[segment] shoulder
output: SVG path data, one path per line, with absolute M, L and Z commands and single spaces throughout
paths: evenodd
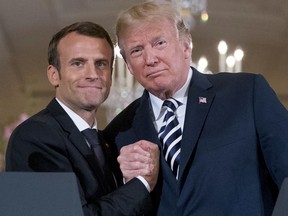
M 229 82 L 227 81 L 234 82 L 241 82 L 245 80 L 253 80 L 257 78 L 257 77 L 261 77 L 264 79 L 262 75 L 260 74 L 248 73 L 244 72 L 238 73 L 220 72 L 222 73 L 210 74 L 206 75 L 206 76 L 209 80 L 213 82 L 213 81 L 218 82 L 216 81 L 223 82 Z
M 39 142 L 39 140 L 44 140 L 48 141 L 48 139 L 55 139 L 58 137 L 61 126 L 59 124 L 51 115 L 47 109 L 45 109 L 32 116 L 17 126 L 13 131 L 10 138 L 10 142 L 13 141 L 18 140 L 22 140 Z
M 206 76 L 206 77 L 212 85 L 216 88 L 222 89 L 225 88 L 229 88 L 238 89 L 236 88 L 245 89 L 243 88 L 252 89 L 256 85 L 268 85 L 268 84 L 263 75 L 259 74 L 240 72 L 242 73 L 234 73 L 220 72 L 222 73 L 204 75 Z
M 141 98 L 138 98 L 130 104 L 115 117 L 105 128 L 102 132 L 103 135 L 107 141 L 111 143 L 112 142 L 112 137 L 115 137 L 119 132 L 120 131 L 126 130 L 131 127 L 132 124 L 135 116 L 138 109 L 141 105 Z
M 111 123 L 115 124 L 117 122 L 123 122 L 121 121 L 125 120 L 125 122 L 130 122 L 130 121 L 134 116 L 137 110 L 141 103 L 141 98 L 138 98 L 131 103 L 115 117 L 111 122 Z

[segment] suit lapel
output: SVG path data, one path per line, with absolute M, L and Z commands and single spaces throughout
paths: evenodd
M 55 99 L 54 99 L 48 104 L 47 108 L 51 113 L 52 115 L 61 126 L 63 131 L 67 132 L 67 138 L 70 140 L 71 144 L 75 146 L 82 155 L 87 161 L 94 173 L 98 180 L 98 181 L 102 186 L 103 190 L 107 192 L 107 184 L 106 180 L 102 174 L 100 167 L 99 167 L 96 159 L 92 151 L 87 144 L 84 137 L 78 129 L 72 120 Z
M 179 183 L 180 188 L 185 180 L 186 166 L 188 173 L 189 164 L 191 164 L 193 160 L 193 153 L 196 147 L 197 147 L 197 143 L 210 108 L 213 102 L 215 95 L 215 93 L 210 82 L 207 78 L 206 75 L 202 74 L 193 68 L 193 76 L 189 88 L 185 119 L 183 135 L 181 143 L 181 157 L 180 164 Z M 145 139 L 154 143 L 158 144 L 160 148 L 163 148 L 158 138 L 158 135 L 153 124 L 151 110 L 150 106 L 149 95 L 147 91 L 145 90 L 141 98 L 140 103 L 133 122 L 133 126 L 135 133 L 139 139 Z M 166 173 L 170 173 L 170 169 L 165 160 L 162 156 L 161 161 L 164 175 Z M 172 171 L 171 174 L 172 177 Z
M 61 126 L 63 131 L 67 133 L 68 140 L 69 139 L 74 146 L 78 149 L 85 158 L 86 158 L 88 157 L 86 156 L 91 154 L 91 150 L 86 143 L 84 138 L 83 136 L 76 126 L 72 120 L 54 98 L 47 107 L 47 108 L 51 113 L 52 115 Z
M 149 95 L 147 91 L 145 90 L 142 97 L 141 98 L 139 106 L 137 111 L 136 112 L 135 117 L 132 124 L 132 128 L 134 128 L 136 136 L 137 135 L 139 139 L 139 140 L 144 139 L 154 143 L 160 146 L 161 146 L 161 144 L 158 138 L 158 135 L 156 130 L 155 129 L 152 118 L 153 114 L 150 105 Z
M 188 96 L 185 119 L 184 128 L 181 144 L 181 152 L 180 169 L 179 176 L 180 186 L 185 180 L 186 175 L 184 173 L 188 172 L 194 157 L 193 153 L 197 147 L 197 142 L 201 133 L 204 124 L 211 105 L 212 105 L 215 93 L 212 89 L 212 85 L 209 81 L 206 76 L 193 69 L 193 76 L 190 84 Z
M 73 132 L 70 133 L 69 138 L 71 142 L 79 151 L 87 161 L 94 172 L 96 177 L 101 185 L 103 189 L 105 194 L 111 191 L 116 188 L 116 185 L 111 174 L 112 174 L 112 172 L 108 165 L 106 166 L 105 167 L 105 171 L 104 175 L 98 164 L 98 162 L 94 154 L 92 149 L 89 148 L 83 136 L 76 127 L 77 130 Z M 107 152 L 106 154 L 107 149 L 104 149 L 104 153 L 106 157 L 107 156 Z M 102 146 L 104 145 L 103 140 L 100 141 Z M 107 157 L 104 158 L 107 160 Z
M 104 169 L 105 169 L 104 173 L 105 177 L 104 179 L 109 183 L 105 185 L 107 186 L 109 191 L 111 191 L 118 187 L 118 186 L 122 181 L 122 176 L 120 172 L 119 174 L 119 169 L 117 165 L 117 160 L 114 158 L 112 153 L 110 149 L 109 150 L 110 147 L 106 141 L 105 141 L 100 132 L 99 131 L 99 136 L 101 147 L 102 145 L 103 152 L 105 156 L 105 165 Z M 121 176 L 121 180 L 120 178 L 119 176 Z
M 89 149 L 87 145 L 85 145 L 85 140 L 76 126 L 72 120 L 64 110 L 58 103 L 54 98 L 47 107 L 47 108 L 51 113 L 52 115 L 56 120 L 62 128 L 62 130 L 66 132 L 69 139 L 75 146 L 81 153 L 86 154 L 88 153 Z

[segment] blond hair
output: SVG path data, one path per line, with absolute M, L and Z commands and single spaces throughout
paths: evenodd
M 163 19 L 163 18 L 168 20 L 173 24 L 174 24 L 180 39 L 185 39 L 191 41 L 191 37 L 190 33 L 188 29 L 185 25 L 181 16 L 178 10 L 170 3 L 166 1 L 150 1 L 142 3 L 133 6 L 124 11 L 121 12 L 118 17 L 116 23 L 116 33 L 118 44 L 121 49 L 121 37 L 124 33 L 126 29 L 135 24 L 142 21 L 149 22 L 153 22 L 156 20 Z

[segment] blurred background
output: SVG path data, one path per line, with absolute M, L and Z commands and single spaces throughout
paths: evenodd
M 46 77 L 47 59 L 47 47 L 52 35 L 66 25 L 79 21 L 92 21 L 100 24 L 107 29 L 114 39 L 114 25 L 118 12 L 136 3 L 144 2 L 140 0 L 14 0 L 5 1 L 1 0 L 0 5 L 0 84 L 1 88 L 0 95 L 1 104 L 0 109 L 0 128 L 2 132 L 0 136 L 0 161 L 3 161 L 5 148 L 10 133 L 17 124 L 46 106 L 54 95 L 54 89 L 50 86 Z M 217 73 L 221 71 L 228 71 L 233 73 L 243 71 L 263 74 L 277 94 L 282 103 L 288 108 L 288 38 L 288 0 L 240 0 L 170 0 L 178 7 L 191 31 L 193 42 L 193 52 L 192 56 L 193 64 L 205 73 Z M 117 58 L 115 62 L 114 82 L 110 97 L 97 114 L 100 128 L 104 127 L 116 114 L 135 98 L 141 94 L 142 88 L 132 79 L 121 58 Z M 236 50 L 240 51 L 240 57 L 234 56 Z M 225 61 L 228 56 L 229 65 Z M 220 41 L 222 45 L 218 50 Z

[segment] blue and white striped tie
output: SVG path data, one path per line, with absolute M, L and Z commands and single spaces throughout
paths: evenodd
M 182 134 L 181 127 L 176 117 L 175 113 L 177 109 L 182 103 L 179 102 L 173 98 L 168 98 L 170 99 L 165 100 L 162 106 L 162 107 L 166 108 L 166 113 L 164 117 L 163 124 L 159 131 L 159 138 L 163 146 L 163 150 L 164 156 L 172 171 L 176 178 L 177 180 L 178 178 L 179 166 L 180 158 L 181 144 Z

